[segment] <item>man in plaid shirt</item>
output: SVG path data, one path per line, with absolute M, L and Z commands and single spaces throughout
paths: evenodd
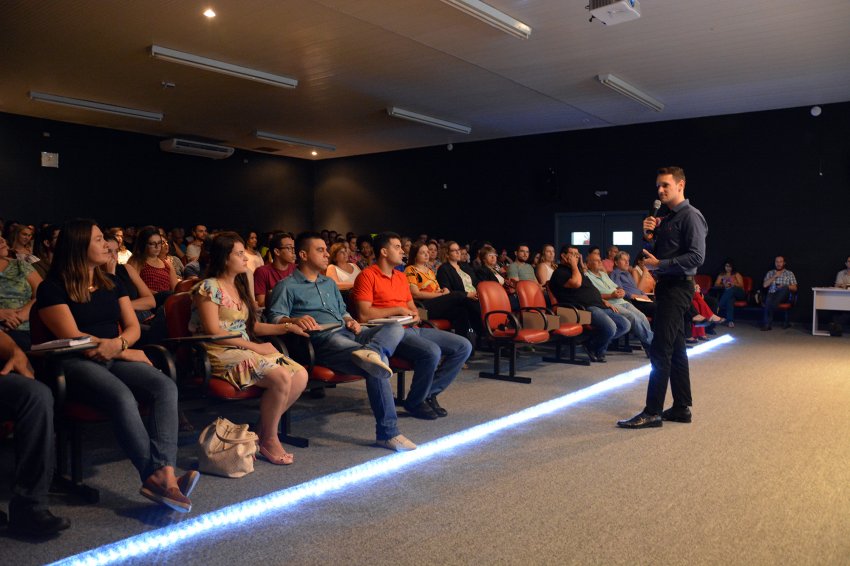
M 771 330 L 771 324 L 775 310 L 780 303 L 788 302 L 790 293 L 795 293 L 798 288 L 797 282 L 793 272 L 785 268 L 785 259 L 782 255 L 775 258 L 775 268 L 767 273 L 763 282 L 763 287 L 766 291 L 764 301 L 764 311 L 761 331 L 766 331 Z

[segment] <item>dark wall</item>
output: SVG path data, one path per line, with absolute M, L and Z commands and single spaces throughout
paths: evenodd
M 413 235 L 423 232 L 463 241 L 484 238 L 506 246 L 525 239 L 535 247 L 553 238 L 555 212 L 647 210 L 655 198 L 655 167 L 671 164 L 681 165 L 687 173 L 686 197 L 705 214 L 710 226 L 705 272 L 714 274 L 726 256 L 733 256 L 742 272 L 760 280 L 777 254 L 784 254 L 801 283 L 799 319 L 808 317 L 811 286 L 830 285 L 850 252 L 847 213 L 850 202 L 850 103 L 824 106 L 822 115 L 815 118 L 804 108 L 525 137 L 476 143 L 398 152 L 321 162 L 315 195 L 317 226 L 362 232 L 389 229 Z M 607 197 L 595 197 L 596 190 L 608 191 Z
M 91 216 L 106 224 L 160 223 L 166 226 L 194 224 L 256 230 L 322 228 L 362 233 L 390 229 L 412 235 L 422 232 L 465 241 L 484 238 L 504 246 L 526 239 L 534 248 L 553 237 L 555 212 L 647 210 L 655 197 L 654 170 L 658 165 L 679 164 L 688 174 L 686 195 L 706 215 L 710 228 L 705 272 L 714 273 L 726 255 L 735 258 L 742 272 L 761 279 L 777 253 L 785 254 L 803 289 L 798 317 L 804 320 L 810 307 L 809 286 L 831 284 L 850 251 L 847 230 L 850 201 L 850 103 L 824 106 L 822 116 L 815 118 L 805 108 L 535 136 L 431 148 L 314 162 L 242 152 L 222 161 L 162 153 L 155 137 L 0 114 L 0 217 L 31 221 L 60 221 L 73 216 Z M 60 169 L 40 168 L 40 151 L 59 152 Z M 606 198 L 593 196 L 596 190 L 609 191 Z
M 156 137 L 4 114 L 0 115 L 0 185 L 3 194 L 0 217 L 29 222 L 58 222 L 77 216 L 91 217 L 106 225 L 134 225 L 155 224 L 171 227 L 203 223 L 209 226 L 266 231 L 279 227 L 294 231 L 309 228 L 312 221 L 313 162 L 238 151 L 228 159 L 218 160 L 162 152 Z M 41 151 L 59 152 L 59 169 L 40 167 Z

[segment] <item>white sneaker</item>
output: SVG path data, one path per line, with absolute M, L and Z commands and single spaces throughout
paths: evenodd
M 383 361 L 378 353 L 372 350 L 366 349 L 360 349 L 351 353 L 351 359 L 353 363 L 371 375 L 382 378 L 389 379 L 393 373 L 390 367 Z
M 398 435 L 388 440 L 376 440 L 376 445 L 393 451 L 400 452 L 415 450 L 417 447 L 414 443 L 402 435 Z

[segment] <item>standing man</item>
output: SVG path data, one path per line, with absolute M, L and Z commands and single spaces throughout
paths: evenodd
M 794 273 L 786 268 L 786 262 L 784 257 L 780 255 L 775 257 L 775 269 L 769 271 L 766 275 L 763 281 L 763 287 L 766 291 L 764 301 L 763 319 L 761 330 L 766 331 L 771 330 L 771 325 L 775 310 L 781 303 L 788 302 L 790 293 L 796 293 L 798 286 Z
M 643 222 L 645 239 L 654 244 L 654 253 L 644 250 L 646 267 L 654 272 L 657 282 L 655 292 L 656 298 L 655 331 L 650 350 L 651 368 L 645 406 L 642 412 L 630 419 L 618 421 L 618 427 L 634 429 L 662 426 L 662 420 L 690 423 L 692 419 L 690 408 L 692 401 L 685 338 L 685 322 L 694 292 L 694 277 L 705 258 L 705 242 L 708 230 L 707 224 L 700 211 L 690 205 L 684 194 L 686 180 L 684 172 L 680 167 L 666 167 L 658 170 L 656 181 L 659 199 L 671 212 L 662 219 L 649 216 Z M 662 412 L 669 380 L 673 397 L 673 407 Z
M 325 241 L 318 232 L 303 232 L 295 241 L 298 257 L 298 268 L 293 275 L 276 285 L 269 295 L 264 316 L 267 321 L 278 324 L 295 324 L 310 334 L 310 341 L 315 348 L 316 362 L 341 373 L 359 375 L 366 379 L 368 397 L 376 422 L 376 445 L 396 451 L 414 450 L 417 446 L 399 432 L 390 379 L 392 372 L 387 360 L 395 351 L 404 334 L 404 328 L 397 322 L 364 329 L 347 311 L 344 301 L 335 282 L 324 275 L 328 265 L 329 256 Z M 321 325 L 334 325 L 338 326 L 322 330 Z
M 432 420 L 447 416 L 447 411 L 437 402 L 437 395 L 444 391 L 457 376 L 472 350 L 470 342 L 458 335 L 432 328 L 408 327 L 394 354 L 411 362 L 415 368 L 412 382 L 404 407 L 411 416 L 421 419 Z M 377 260 L 359 274 L 351 291 L 351 299 L 357 304 L 359 322 L 398 315 L 413 317 L 413 322 L 419 322 L 418 311 L 411 294 L 407 277 L 394 267 L 402 263 L 402 248 L 399 234 L 385 232 L 374 236 L 373 245 Z

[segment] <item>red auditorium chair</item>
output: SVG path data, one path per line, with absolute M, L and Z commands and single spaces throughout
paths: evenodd
M 480 377 L 523 383 L 531 383 L 531 378 L 516 375 L 516 351 L 517 345 L 527 345 L 544 343 L 549 340 L 549 332 L 545 330 L 525 329 L 512 311 L 508 296 L 503 286 L 496 282 L 486 281 L 479 283 L 477 287 L 481 309 L 485 338 L 493 344 L 494 354 L 494 372 L 479 372 Z M 509 351 L 509 371 L 507 375 L 500 373 L 501 352 L 503 348 Z M 541 313 L 541 318 L 545 318 Z
M 582 325 L 577 323 L 562 322 L 557 328 L 546 328 L 552 337 L 556 338 L 556 346 L 555 357 L 544 357 L 542 361 L 560 363 L 566 363 L 580 365 L 590 365 L 590 361 L 576 359 L 575 354 L 576 337 L 580 336 L 583 331 Z M 517 294 L 521 310 L 536 311 L 551 315 L 555 314 L 552 310 L 547 308 L 543 289 L 535 281 L 519 281 L 517 285 Z M 570 352 L 570 357 L 566 359 L 562 358 L 561 351 L 563 343 L 569 344 Z

